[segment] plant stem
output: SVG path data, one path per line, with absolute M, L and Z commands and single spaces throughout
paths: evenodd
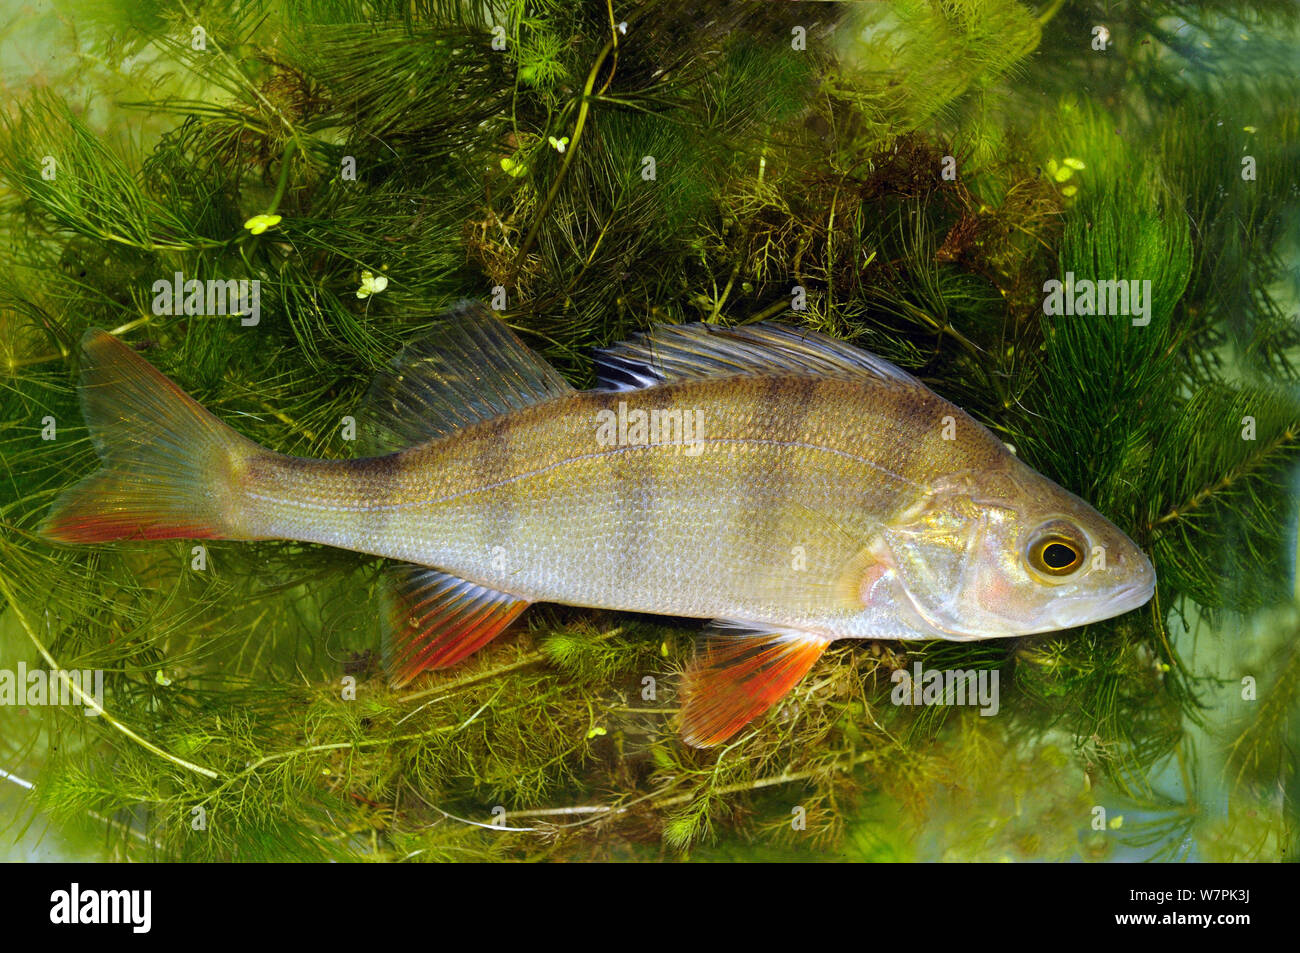
M 63 670 L 40 639 L 22 611 L 5 577 L 0 573 L 0 596 L 4 597 L 31 641 L 54 673 L 58 675 L 66 687 L 87 709 L 96 713 L 124 735 L 142 747 L 180 767 L 214 780 L 220 777 L 219 773 L 171 754 L 139 735 L 109 713 L 70 678 L 67 672 Z
M 287 187 L 288 175 L 291 164 L 292 155 L 297 145 L 296 139 L 290 138 L 286 143 L 282 156 L 282 163 L 277 182 L 277 186 L 269 207 L 265 214 L 274 214 L 278 208 Z
M 590 99 L 599 70 L 605 59 L 615 47 L 616 41 L 612 38 L 600 52 L 588 75 L 584 88 L 575 127 L 560 170 L 517 252 L 514 269 L 517 274 L 534 242 L 541 225 L 558 194 L 559 189 L 576 154 L 585 127 L 590 105 Z
M 1218 481 L 1201 489 L 1185 502 L 1175 507 L 1157 519 L 1147 524 L 1148 530 L 1153 530 L 1165 524 L 1175 521 L 1200 505 L 1208 498 L 1224 490 L 1260 465 L 1262 460 L 1275 450 L 1287 443 L 1295 441 L 1300 434 L 1300 430 L 1293 427 L 1285 430 L 1274 440 L 1263 446 L 1249 458 L 1230 470 Z
M 627 812 L 634 804 L 648 799 L 641 798 L 636 801 L 621 805 L 582 805 L 508 812 L 508 817 L 540 817 L 562 815 L 606 816 Z M 808 779 L 820 771 L 810 769 L 796 772 L 785 771 L 778 775 L 725 785 L 712 790 L 709 794 L 721 796 L 759 790 L 769 787 Z M 661 809 L 688 803 L 697 796 L 693 791 L 657 800 L 650 796 L 650 803 L 654 808 Z M 849 758 L 837 767 L 841 770 L 850 770 L 875 756 L 876 752 L 870 751 Z
M 1041 14 L 1037 17 L 1040 26 L 1046 25 L 1056 14 L 1064 4 L 1064 0 L 1053 0 L 1050 6 Z

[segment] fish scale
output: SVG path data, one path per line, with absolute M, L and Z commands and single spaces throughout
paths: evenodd
M 709 617 L 756 617 L 771 604 L 770 593 L 757 583 L 788 564 L 791 547 L 802 545 L 814 555 L 826 549 L 782 507 L 805 496 L 823 510 L 839 512 L 862 539 L 917 493 L 918 484 L 903 477 L 876 479 L 921 464 L 908 449 L 921 439 L 887 425 L 875 381 L 776 379 L 785 386 L 773 400 L 766 382 L 739 378 L 690 382 L 643 391 L 638 403 L 659 409 L 707 408 L 701 454 L 691 457 L 678 445 L 597 447 L 595 439 L 597 411 L 614 410 L 626 394 L 573 394 L 498 423 L 489 422 L 410 451 L 364 463 L 301 460 L 267 453 L 251 461 L 247 482 L 262 489 L 240 519 L 249 535 L 319 542 L 435 567 L 490 587 L 545 601 Z M 805 396 L 839 411 L 802 416 L 790 412 Z M 505 550 L 507 568 L 493 568 L 493 556 Z M 707 549 L 692 545 L 702 538 L 717 541 Z M 801 577 L 791 574 L 791 596 Z
M 435 333 L 405 349 L 371 389 L 371 456 L 342 462 L 291 457 L 259 447 L 214 418 L 122 343 L 100 331 L 83 339 L 82 403 L 104 467 L 60 498 L 42 530 L 48 538 L 69 543 L 176 536 L 242 539 L 284 538 L 339 547 L 390 559 L 388 657 L 394 685 L 459 661 L 500 633 L 527 605 L 538 601 L 717 620 L 681 687 L 683 737 L 700 746 L 723 742 L 786 693 L 837 638 L 979 639 L 1062 629 L 1132 609 L 1149 599 L 1155 583 L 1150 564 L 1130 539 L 1086 503 L 1025 466 L 979 423 L 891 364 L 836 340 L 771 323 L 730 330 L 708 325 L 664 326 L 598 354 L 602 388 L 576 392 L 481 305 L 454 311 Z

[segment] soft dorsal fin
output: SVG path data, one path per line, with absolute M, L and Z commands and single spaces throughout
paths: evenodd
M 732 376 L 779 371 L 815 375 L 868 375 L 881 380 L 920 386 L 917 380 L 896 366 L 857 347 L 819 333 L 770 322 L 732 328 L 700 323 L 681 325 L 657 325 L 625 342 L 597 351 L 596 362 L 600 386 L 608 390 L 633 390 L 681 379 Z
M 682 686 L 681 733 L 687 743 L 697 747 L 712 747 L 724 742 L 786 695 L 803 677 L 822 654 L 831 641 L 828 637 L 807 632 L 760 629 L 741 623 L 720 621 L 715 626 L 729 630 L 709 633 L 686 672 Z
M 405 347 L 373 383 L 366 404 L 371 419 L 363 431 L 362 451 L 368 455 L 395 451 L 451 433 L 479 420 L 491 419 L 514 410 L 572 392 L 572 387 L 552 368 L 530 351 L 502 320 L 478 302 L 463 302 L 440 318 L 434 330 Z

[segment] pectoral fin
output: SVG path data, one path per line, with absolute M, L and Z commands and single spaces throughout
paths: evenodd
M 470 655 L 499 634 L 529 605 L 528 601 L 429 568 L 404 564 L 394 567 L 388 586 L 388 628 L 385 645 L 385 663 L 393 685 L 399 688 L 424 670 L 449 667 Z
M 831 642 L 826 636 L 794 631 L 780 632 L 748 630 L 738 627 L 736 631 L 710 633 L 685 673 L 681 719 L 682 736 L 687 743 L 697 747 L 712 747 L 722 743 L 781 699 L 809 670 Z

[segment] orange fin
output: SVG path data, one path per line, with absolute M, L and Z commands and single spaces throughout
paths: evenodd
M 529 605 L 528 601 L 428 568 L 404 564 L 395 568 L 389 591 L 389 628 L 385 656 L 392 683 L 396 687 L 403 686 L 424 670 L 450 667 L 470 655 L 499 634 Z
M 778 632 L 744 630 L 733 633 L 711 633 L 684 675 L 681 727 L 684 740 L 694 747 L 711 747 L 722 743 L 788 693 L 820 657 L 832 640 L 822 635 L 791 631 Z
M 248 458 L 261 449 L 213 416 L 125 344 L 102 330 L 90 330 L 82 337 L 80 393 L 83 415 L 103 467 L 60 495 L 40 531 L 49 540 L 73 544 L 123 539 L 195 538 L 253 538 L 239 518 L 238 472 Z

